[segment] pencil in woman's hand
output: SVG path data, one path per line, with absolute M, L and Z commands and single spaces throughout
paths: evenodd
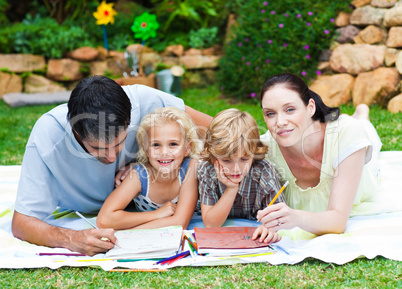
M 285 183 L 278 192 L 275 196 L 271 201 L 268 206 L 271 206 L 279 196 L 284 190 L 289 183 L 287 180 Z M 257 222 L 261 221 L 259 220 L 261 219 L 257 219 Z

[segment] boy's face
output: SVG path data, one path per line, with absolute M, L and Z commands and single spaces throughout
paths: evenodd
M 228 179 L 234 183 L 240 183 L 248 173 L 250 169 L 253 162 L 253 155 L 247 155 L 240 151 L 236 155 L 225 157 L 216 157 L 225 175 Z

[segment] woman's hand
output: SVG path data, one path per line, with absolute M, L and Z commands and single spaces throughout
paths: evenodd
M 264 227 L 264 225 L 260 225 L 254 232 L 252 238 L 252 240 L 256 240 L 259 236 L 259 242 L 269 244 L 275 243 L 281 240 L 281 236 L 277 233 L 273 231 L 271 231 Z
M 296 211 L 287 206 L 285 203 L 278 203 L 273 205 L 269 206 L 262 210 L 259 210 L 257 214 L 257 218 L 261 221 L 264 227 L 270 230 L 277 231 L 281 229 L 289 229 L 293 228 L 297 226 L 299 221 L 295 213 Z

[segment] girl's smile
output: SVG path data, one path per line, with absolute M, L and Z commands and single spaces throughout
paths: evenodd
M 178 123 L 171 122 L 153 127 L 148 131 L 148 145 L 146 153 L 148 157 L 150 165 L 155 169 L 163 174 L 170 173 L 177 173 L 184 158 L 188 155 L 189 149 L 189 145 L 185 143 L 181 128 Z

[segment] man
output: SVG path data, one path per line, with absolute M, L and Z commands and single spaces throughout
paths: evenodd
M 15 237 L 39 245 L 51 247 L 62 247 L 89 255 L 104 252 L 112 248 L 117 240 L 112 229 L 91 229 L 79 231 L 53 226 L 43 221 L 57 209 L 96 214 L 114 187 L 116 173 L 123 168 L 133 159 L 138 148 L 135 138 L 137 129 L 142 117 L 159 107 L 174 106 L 185 110 L 199 127 L 206 127 L 212 118 L 185 105 L 181 99 L 145 86 L 135 85 L 122 87 L 109 78 L 101 76 L 94 76 L 80 81 L 72 92 L 68 104 L 60 105 L 42 116 L 34 126 L 27 144 L 23 162 L 12 224 L 12 230 Z M 120 182 L 121 173 L 116 176 L 116 183 Z M 104 241 L 106 237 L 110 242 Z

